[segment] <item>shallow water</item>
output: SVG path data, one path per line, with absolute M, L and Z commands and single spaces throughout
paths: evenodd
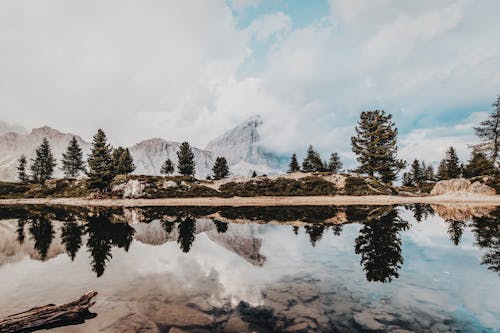
M 156 208 L 107 210 L 39 207 L 4 207 L 0 212 L 0 316 L 22 311 L 36 305 L 69 302 L 89 290 L 98 290 L 97 303 L 91 310 L 98 315 L 78 325 L 55 328 L 53 332 L 167 332 L 175 327 L 194 332 L 237 332 L 243 330 L 263 332 L 357 332 L 376 331 L 399 332 L 500 332 L 500 207 L 470 208 L 414 205 L 405 207 L 272 207 L 220 208 Z

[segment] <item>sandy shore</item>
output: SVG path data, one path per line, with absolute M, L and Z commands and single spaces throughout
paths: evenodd
M 455 194 L 453 195 L 430 196 L 420 197 L 388 196 L 383 195 L 375 196 L 308 196 L 286 197 L 243 197 L 221 198 L 214 197 L 202 198 L 174 198 L 152 199 L 96 199 L 74 198 L 42 198 L 20 199 L 0 199 L 0 205 L 56 205 L 79 206 L 101 206 L 105 207 L 120 206 L 128 207 L 153 206 L 296 206 L 345 205 L 378 205 L 407 204 L 416 203 L 465 205 L 470 206 L 500 206 L 500 195 L 493 195 Z

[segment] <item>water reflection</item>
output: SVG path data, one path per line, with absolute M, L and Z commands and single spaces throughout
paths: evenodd
M 0 211 L 0 219 L 6 219 L 10 228 L 0 228 L 0 234 L 10 232 L 11 237 L 0 239 L 0 272 L 9 270 L 4 263 L 23 258 L 4 259 L 16 251 L 7 244 L 10 240 L 32 258 L 44 261 L 45 268 L 58 261 L 62 270 L 82 266 L 92 276 L 80 285 L 97 285 L 99 290 L 108 283 L 114 286 L 106 292 L 121 297 L 144 301 L 142 308 L 155 323 L 166 322 L 166 313 L 191 313 L 194 306 L 202 312 L 199 327 L 207 320 L 210 331 L 222 331 L 235 310 L 243 321 L 252 323 L 252 330 L 283 331 L 285 327 L 292 327 L 304 319 L 310 331 L 328 331 L 351 332 L 367 330 L 369 325 L 427 332 L 440 323 L 461 326 L 446 307 L 449 297 L 457 297 L 443 285 L 464 284 L 461 278 L 465 263 L 453 261 L 463 255 L 468 258 L 466 280 L 471 284 L 488 282 L 491 287 L 494 276 L 490 271 L 500 272 L 500 209 L 496 207 L 450 207 L 423 205 L 411 205 L 403 207 L 381 206 L 318 207 L 255 207 L 116 208 L 111 209 L 43 207 L 7 207 Z M 420 247 L 417 252 L 412 237 L 423 231 L 426 238 L 439 232 L 440 237 L 427 239 L 439 246 Z M 238 284 L 232 290 L 245 295 L 220 301 L 225 290 L 230 284 Z M 448 266 L 441 275 L 433 256 L 436 252 L 451 260 L 441 261 Z M 282 278 L 271 286 L 257 287 L 257 282 L 279 274 Z M 124 314 L 129 325 L 145 319 Z M 48 260 L 66 252 L 68 260 Z M 128 303 L 124 307 L 134 315 L 138 310 Z M 174 324 L 160 324 L 161 330 L 168 331 Z M 140 278 L 126 280 L 136 269 Z M 425 313 L 416 312 L 415 306 L 425 308 Z M 443 310 L 446 315 L 434 316 L 434 312 Z M 408 317 L 426 318 L 416 322 Z M 384 294 L 392 287 L 397 292 Z M 230 276 L 224 277 L 224 271 L 230 271 Z M 206 314 L 218 318 L 208 320 Z M 464 331 L 478 331 L 473 328 Z M 472 244 L 475 252 L 471 255 Z
M 360 256 L 360 263 L 368 281 L 389 282 L 399 277 L 399 272 L 403 264 L 401 232 L 410 229 L 410 223 L 401 218 L 399 208 L 391 206 L 374 207 L 366 206 L 331 207 L 230 207 L 222 209 L 208 208 L 193 208 L 95 209 L 73 208 L 68 210 L 57 207 L 20 207 L 14 206 L 2 211 L 1 219 L 18 218 L 16 232 L 19 245 L 24 243 L 27 231 L 34 242 L 33 247 L 42 261 L 47 260 L 48 252 L 55 235 L 52 220 L 64 221 L 60 231 L 60 242 L 73 262 L 86 237 L 86 248 L 91 260 L 91 267 L 98 277 L 104 274 L 107 264 L 112 258 L 112 247 L 128 250 L 134 238 L 135 229 L 129 223 L 150 223 L 157 219 L 167 236 L 173 236 L 181 251 L 187 253 L 191 250 L 197 234 L 197 220 L 202 217 L 211 221 L 218 235 L 228 232 L 229 222 L 248 223 L 293 223 L 293 233 L 297 236 L 302 226 L 312 247 L 316 247 L 321 241 L 325 232 L 330 228 L 335 236 L 341 236 L 343 225 L 350 223 L 358 223 L 361 227 L 354 241 L 354 252 Z M 450 241 L 456 246 L 460 244 L 465 228 L 470 227 L 476 238 L 475 245 L 485 250 L 481 262 L 491 270 L 500 272 L 500 234 L 499 225 L 500 207 L 484 208 L 448 207 L 417 204 L 404 207 L 411 212 L 416 222 L 423 222 L 436 213 L 445 220 Z M 254 257 L 259 265 L 264 263 L 263 257 L 259 254 Z M 255 244 L 260 248 L 260 240 Z

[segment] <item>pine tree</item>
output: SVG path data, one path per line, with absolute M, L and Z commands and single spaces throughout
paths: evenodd
M 180 174 L 186 176 L 193 176 L 195 173 L 195 167 L 194 154 L 188 142 L 183 142 L 180 147 L 177 153 L 178 158 L 178 162 L 177 166 Z
M 62 164 L 62 169 L 67 178 L 76 178 L 81 170 L 83 173 L 85 170 L 82 150 L 77 141 L 76 137 L 73 137 L 69 143 L 65 153 L 63 153 Z
M 321 157 L 317 151 L 316 152 L 311 144 L 308 149 L 307 154 L 303 161 L 302 166 L 302 170 L 305 172 L 314 172 L 323 171 L 324 169 L 323 161 L 322 161 Z
M 407 186 L 409 187 L 414 186 L 414 183 L 412 174 L 409 172 L 404 172 L 402 178 L 402 184 L 403 186 Z
M 288 170 L 288 173 L 300 172 L 300 167 L 297 158 L 296 154 L 294 153 L 291 158 Z
M 114 151 L 112 156 L 115 172 L 115 174 L 119 174 L 127 176 L 129 174 L 133 172 L 136 168 L 134 164 L 133 159 L 128 148 L 120 147 Z
M 253 178 L 257 177 L 257 174 L 255 170 L 252 172 L 251 178 L 252 177 Z
M 217 157 L 214 165 L 212 170 L 214 179 L 219 180 L 225 178 L 229 176 L 229 167 L 227 161 L 224 157 Z
M 386 113 L 382 110 L 375 110 L 361 112 L 360 119 L 355 129 L 357 135 L 351 138 L 352 151 L 357 155 L 357 159 L 360 164 L 358 172 L 367 174 L 371 176 L 377 175 L 379 179 L 386 183 L 390 183 L 397 178 L 397 173 L 407 164 L 403 161 L 397 159 L 397 137 L 398 131 L 395 125 L 392 121 L 392 115 Z
M 416 186 L 420 186 L 424 180 L 424 176 L 423 171 L 420 163 L 416 158 L 411 165 L 411 174 L 413 182 Z
M 23 154 L 18 160 L 17 171 L 18 169 L 18 180 L 23 183 L 25 183 L 29 181 L 29 177 L 26 172 L 27 162 L 26 156 Z
M 494 166 L 491 160 L 486 157 L 485 154 L 477 149 L 474 149 L 471 154 L 471 157 L 466 166 L 464 167 L 463 174 L 465 178 L 470 178 L 478 176 L 485 176 L 494 174 L 495 170 Z
M 161 174 L 165 175 L 169 175 L 173 173 L 174 171 L 174 167 L 172 161 L 169 159 L 167 159 L 162 165 L 160 171 Z
M 487 120 L 480 122 L 479 126 L 474 128 L 477 136 L 488 144 L 489 148 L 488 149 L 491 155 L 491 161 L 495 164 L 499 164 L 500 137 L 500 94 L 492 105 L 494 109 L 489 116 Z
M 443 159 L 438 166 L 437 175 L 438 180 L 446 180 L 450 179 L 447 172 L 448 172 L 446 160 L 444 159 Z
M 32 161 L 31 170 L 33 181 L 43 184 L 52 177 L 53 172 L 56 165 L 48 140 L 45 137 L 42 142 L 35 152 L 35 157 Z
M 456 153 L 456 150 L 452 147 L 450 147 L 446 153 L 446 159 L 445 157 L 446 163 L 447 173 L 448 177 L 452 179 L 455 178 L 459 178 L 461 174 L 461 170 L 460 163 L 459 159 Z
M 426 166 L 424 170 L 424 179 L 427 181 L 433 181 L 435 180 L 434 169 L 432 165 L 430 164 Z
M 89 178 L 89 187 L 104 191 L 108 190 L 111 183 L 115 175 L 115 173 L 112 156 L 112 149 L 107 140 L 105 133 L 100 128 L 93 138 L 91 153 L 90 154 L 87 161 L 89 169 L 87 174 Z
M 331 154 L 328 164 L 328 171 L 332 172 L 333 173 L 338 173 L 342 170 L 343 166 L 343 164 L 340 159 L 339 155 L 336 152 Z

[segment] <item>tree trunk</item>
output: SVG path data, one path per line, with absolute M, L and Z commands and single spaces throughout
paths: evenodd
M 83 323 L 87 319 L 93 318 L 97 315 L 90 312 L 88 308 L 96 303 L 90 300 L 97 295 L 97 291 L 90 291 L 74 301 L 66 304 L 60 305 L 49 304 L 44 306 L 36 307 L 23 312 L 0 319 L 0 332 L 10 333 L 17 332 L 32 332 L 38 330 Z

